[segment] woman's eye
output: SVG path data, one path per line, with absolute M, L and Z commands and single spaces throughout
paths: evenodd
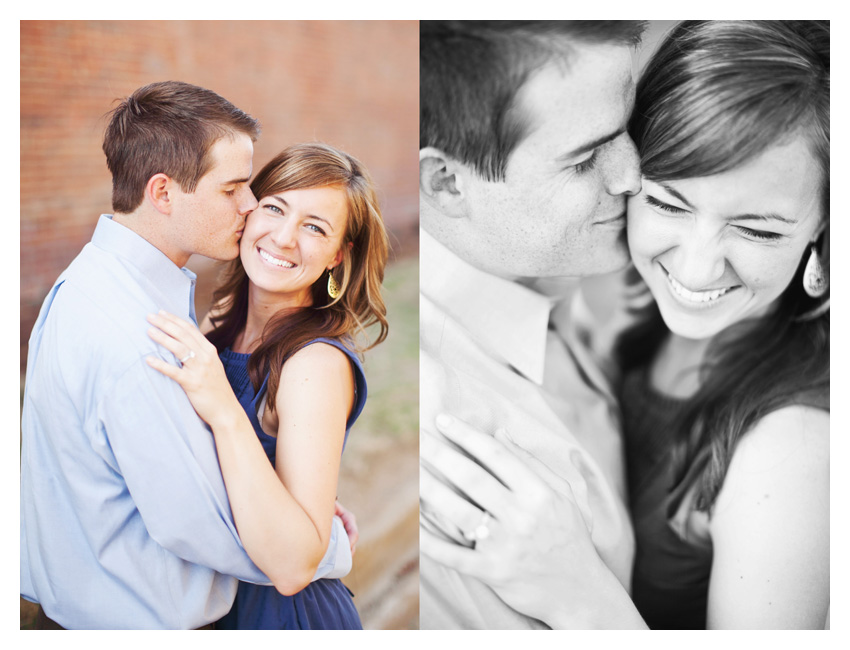
M 306 224 L 306 227 L 310 230 L 319 234 L 325 235 L 325 231 L 320 227 L 314 224 Z
M 278 206 L 274 204 L 266 204 L 264 207 L 268 210 L 276 214 L 283 214 L 282 211 L 279 206 Z
M 672 214 L 683 214 L 688 212 L 687 210 L 668 204 L 648 194 L 644 194 L 644 200 L 647 205 Z
M 746 237 L 759 241 L 774 241 L 784 237 L 781 234 L 767 231 L 761 231 L 741 226 L 736 226 L 737 229 Z

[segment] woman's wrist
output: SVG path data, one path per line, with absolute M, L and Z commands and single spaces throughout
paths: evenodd
M 626 590 L 602 560 L 598 557 L 587 566 L 580 584 L 569 585 L 565 587 L 566 593 L 564 599 L 552 599 L 553 610 L 541 619 L 553 629 L 646 629 L 646 626 Z
M 250 428 L 250 421 L 248 421 L 245 412 L 236 398 L 232 395 L 232 399 L 228 399 L 222 403 L 210 417 L 208 422 L 215 435 L 224 435 L 241 428 L 247 423 Z

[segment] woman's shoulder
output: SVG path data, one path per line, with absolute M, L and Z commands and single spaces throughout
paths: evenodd
M 740 440 L 733 454 L 723 487 L 718 495 L 715 511 L 720 513 L 734 501 L 749 496 L 757 501 L 781 494 L 795 498 L 813 494 L 821 489 L 828 490 L 829 472 L 829 412 L 820 408 L 803 405 L 789 405 L 763 416 Z
M 307 367 L 318 365 L 336 367 L 348 364 L 351 358 L 356 358 L 354 352 L 339 339 L 317 338 L 308 342 L 290 355 L 284 363 L 284 368 Z
M 794 461 L 798 462 L 828 460 L 830 413 L 824 409 L 808 405 L 789 405 L 767 414 L 758 421 L 751 430 L 742 437 L 735 451 L 733 458 L 738 457 L 748 465 L 769 467 L 780 461 Z

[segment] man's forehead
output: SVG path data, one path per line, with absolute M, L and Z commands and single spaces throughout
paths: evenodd
M 517 118 L 524 120 L 529 137 L 538 131 L 544 131 L 541 137 L 557 137 L 566 146 L 604 135 L 625 125 L 633 107 L 635 86 L 632 70 L 632 50 L 624 45 L 594 45 L 577 46 L 568 62 L 549 62 L 533 73 L 518 93 L 515 108 Z
M 215 142 L 210 150 L 212 164 L 207 174 L 215 182 L 224 184 L 249 180 L 252 173 L 253 165 L 253 142 L 250 137 L 244 134 L 225 135 Z

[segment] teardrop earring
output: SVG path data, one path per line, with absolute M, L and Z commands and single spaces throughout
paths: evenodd
M 804 272 L 803 281 L 803 286 L 806 293 L 813 298 L 819 298 L 826 292 L 828 285 L 826 276 L 815 246 L 814 242 L 811 243 L 811 252 Z
M 330 269 L 328 269 L 328 279 L 327 290 L 328 294 L 331 299 L 335 299 L 340 296 L 341 290 L 340 286 L 333 276 L 333 275 Z

